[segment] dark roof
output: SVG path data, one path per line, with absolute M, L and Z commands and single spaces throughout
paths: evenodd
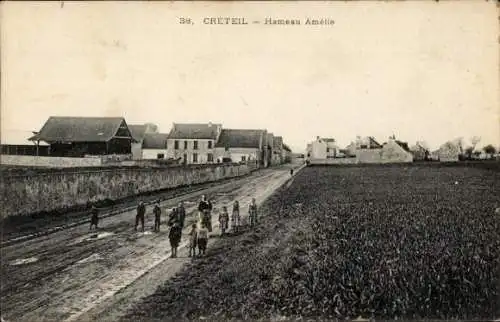
M 335 142 L 335 139 L 331 138 L 322 138 L 320 139 L 326 142 Z
M 411 152 L 407 142 L 403 142 L 398 140 L 395 140 L 393 141 L 407 152 Z
M 174 123 L 172 128 L 169 134 L 169 138 L 172 139 L 217 139 L 217 128 L 222 126 L 219 124 L 178 124 Z
M 144 138 L 142 146 L 143 149 L 165 149 L 167 148 L 167 144 L 168 134 L 162 133 L 145 133 Z
M 104 142 L 108 141 L 114 137 L 121 125 L 126 123 L 123 117 L 57 117 L 51 116 L 46 122 L 38 134 L 36 134 L 28 139 L 29 141 L 62 142 Z
M 407 152 L 410 152 L 410 149 L 407 142 L 403 142 L 398 140 L 395 140 L 396 143 Z
M 265 133 L 265 130 L 239 129 L 222 129 L 218 142 L 216 143 L 216 147 L 239 148 L 260 148 L 261 139 Z
M 132 137 L 138 141 L 140 141 L 144 139 L 145 133 L 147 129 L 147 125 L 128 125 L 128 127 L 131 133 Z
M 376 141 L 374 137 L 370 136 L 371 137 L 368 137 L 370 143 L 370 147 L 382 147 L 382 145 Z

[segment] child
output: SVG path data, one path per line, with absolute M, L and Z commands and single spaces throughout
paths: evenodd
M 98 229 L 98 222 L 99 220 L 98 215 L 98 211 L 96 207 L 94 206 L 92 206 L 91 211 L 91 219 L 90 230 L 92 230 L 92 227 L 95 226 L 95 229 Z
M 176 258 L 177 256 L 177 249 L 179 245 L 182 235 L 182 231 L 180 227 L 179 223 L 175 222 L 172 226 L 169 233 L 169 238 L 172 250 L 171 258 Z
M 196 256 L 197 238 L 197 227 L 196 223 L 193 223 L 191 227 L 192 227 L 190 232 L 189 233 L 189 257 L 193 257 Z
M 178 217 L 178 215 L 177 208 L 173 207 L 171 212 L 169 216 L 168 225 L 168 226 L 172 227 L 174 224 L 179 222 Z
M 257 223 L 257 207 L 255 198 L 252 198 L 251 204 L 249 206 L 249 212 L 250 226 L 252 227 L 256 225 Z
M 238 231 L 240 224 L 239 206 L 239 202 L 237 201 L 236 200 L 233 204 L 232 218 L 231 219 L 232 223 L 232 227 L 235 232 L 239 232 Z
M 159 201 L 157 201 L 154 207 L 153 211 L 155 219 L 154 226 L 154 231 L 158 232 L 160 231 L 161 213 L 161 209 L 159 205 Z
M 204 255 L 207 247 L 208 239 L 208 230 L 205 225 L 205 223 L 202 223 L 200 229 L 198 230 L 197 237 L 197 242 L 199 251 L 199 255 Z
M 228 214 L 227 208 L 225 205 L 222 209 L 222 211 L 219 215 L 219 220 L 221 232 L 221 236 L 222 234 L 223 236 L 228 228 L 229 215 Z

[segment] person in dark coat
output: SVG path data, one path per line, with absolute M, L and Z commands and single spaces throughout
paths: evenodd
M 171 252 L 171 258 L 176 258 L 177 256 L 177 251 L 182 235 L 182 230 L 179 223 L 175 222 L 170 229 L 169 235 L 169 239 L 172 251 Z
M 294 172 L 294 171 L 292 168 L 290 171 L 290 175 L 293 176 Z
M 98 223 L 99 219 L 98 214 L 98 209 L 94 206 L 93 205 L 90 212 L 91 214 L 91 218 L 90 229 L 91 231 L 93 226 L 94 227 L 95 225 L 95 229 L 98 229 Z
M 206 196 L 204 195 L 203 195 L 198 207 L 200 214 L 201 223 L 207 228 L 210 233 L 211 231 L 211 215 L 212 205 L 206 200 Z
M 154 207 L 153 211 L 155 219 L 154 226 L 154 231 L 158 232 L 160 231 L 161 215 L 161 209 L 159 203 L 159 201 L 157 201 Z
M 169 216 L 168 225 L 170 227 L 172 227 L 175 223 L 179 223 L 180 222 L 178 214 L 178 209 L 174 207 L 171 212 Z
M 141 222 L 142 232 L 144 232 L 144 225 L 146 208 L 143 201 L 140 201 L 138 205 L 137 210 L 135 226 L 135 230 L 137 231 L 137 227 L 139 223 L 139 221 Z
M 184 203 L 181 201 L 179 204 L 177 209 L 178 213 L 178 218 L 180 223 L 181 229 L 184 228 L 185 219 L 186 215 L 186 211 L 184 207 Z
M 252 198 L 251 204 L 249 206 L 249 210 L 250 226 L 252 227 L 256 225 L 257 223 L 257 206 L 255 198 Z

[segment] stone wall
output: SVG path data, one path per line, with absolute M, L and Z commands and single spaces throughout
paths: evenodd
M 102 162 L 101 158 L 81 158 L 59 157 L 30 156 L 23 155 L 0 155 L 0 164 L 20 166 L 41 167 L 53 167 L 57 168 L 72 167 L 83 167 L 102 166 Z
M 0 210 L 2 218 L 19 215 L 28 215 L 44 211 L 51 211 L 65 209 L 76 206 L 107 199 L 116 200 L 146 192 L 225 179 L 245 175 L 251 172 L 256 167 L 250 164 L 228 164 L 226 165 L 212 165 L 142 169 L 114 169 L 94 171 L 64 171 L 31 175 L 3 176 L 0 182 L 1 202 L 2 206 Z
M 356 164 L 357 162 L 356 158 L 352 157 L 353 158 L 337 158 L 317 159 L 312 159 L 314 158 L 309 159 L 309 163 L 313 165 L 333 165 L 352 164 Z

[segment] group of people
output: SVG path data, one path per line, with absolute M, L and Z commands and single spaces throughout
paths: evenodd
M 213 203 L 203 195 L 201 200 L 198 205 L 198 222 L 192 224 L 189 234 L 189 256 L 192 257 L 196 256 L 196 251 L 198 248 L 198 255 L 204 255 L 207 247 L 209 234 L 213 231 L 212 220 Z M 169 239 L 172 250 L 171 258 L 177 257 L 177 252 L 182 236 L 182 230 L 185 224 L 186 212 L 183 201 L 178 206 L 172 209 L 167 222 L 169 228 Z M 232 208 L 232 213 L 230 217 L 227 207 L 223 206 L 218 218 L 222 237 L 226 234 L 229 229 L 229 222 L 231 222 L 231 227 L 234 232 L 239 232 L 242 222 L 240 215 L 240 206 L 238 201 L 234 201 Z M 144 233 L 144 227 L 146 207 L 143 201 L 140 201 L 136 209 L 135 232 L 140 222 L 142 231 Z M 153 231 L 160 232 L 161 218 L 162 211 L 160 207 L 160 201 L 158 199 L 153 206 L 154 223 Z M 252 200 L 248 210 L 250 226 L 252 227 L 257 224 L 257 205 L 254 197 Z M 90 231 L 94 226 L 97 230 L 99 220 L 97 208 L 93 206 L 91 210 L 91 220 Z

